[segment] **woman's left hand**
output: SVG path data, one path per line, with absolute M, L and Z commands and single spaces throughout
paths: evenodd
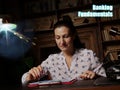
M 82 75 L 81 73 L 80 78 L 85 79 L 92 79 L 96 76 L 95 72 L 91 71 L 87 70 L 89 71 L 85 71 Z

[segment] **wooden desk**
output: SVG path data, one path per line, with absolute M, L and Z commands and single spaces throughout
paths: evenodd
M 82 81 L 78 81 L 73 84 L 69 85 L 55 85 L 43 87 L 30 88 L 26 88 L 26 90 L 120 90 L 120 84 L 106 85 L 96 85 L 94 84 L 95 80 L 84 80 Z
M 73 84 L 69 85 L 54 85 L 43 87 L 28 88 L 24 87 L 10 87 L 6 85 L 7 86 L 0 86 L 0 90 L 120 90 L 120 80 L 119 83 L 115 84 L 113 81 L 112 84 L 108 85 L 103 84 L 101 85 L 95 85 L 95 81 L 97 80 L 80 80 L 82 81 L 78 81 Z M 105 81 L 105 78 L 100 78 L 100 80 L 104 79 Z

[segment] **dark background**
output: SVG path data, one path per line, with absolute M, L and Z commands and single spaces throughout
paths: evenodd
M 45 48 L 40 48 L 39 45 L 36 47 L 32 46 L 31 43 L 27 43 L 23 41 L 25 40 L 20 40 L 16 37 L 14 36 L 15 37 L 17 42 L 13 43 L 12 42 L 13 39 L 10 41 L 13 45 L 17 45 L 13 47 L 19 47 L 18 48 L 18 50 L 16 53 L 16 55 L 14 53 L 9 55 L 11 57 L 6 57 L 1 54 L 2 50 L 3 51 L 11 50 L 13 51 L 11 46 L 10 45 L 9 49 L 2 49 L 1 48 L 5 47 L 3 45 L 2 47 L 1 41 L 4 36 L 0 33 L 0 51 L 1 49 L 0 54 L 0 86 L 20 86 L 21 84 L 21 76 L 32 67 L 38 65 L 38 63 L 36 65 L 36 59 L 37 60 L 46 59 L 50 52 L 51 53 L 55 53 L 53 52 L 59 50 L 57 49 L 53 46 Z M 27 2 L 28 3 L 32 1 L 39 1 L 37 0 L 0 0 L 0 17 L 4 16 L 4 23 L 6 19 L 9 23 L 15 23 L 19 24 L 18 28 L 17 30 L 22 33 L 31 38 L 32 38 L 33 34 L 37 34 L 39 36 L 38 32 L 33 33 L 28 35 L 25 33 L 23 31 L 25 27 L 24 24 L 26 19 L 31 19 L 35 17 L 41 17 L 49 15 L 56 15 L 56 14 L 58 8 L 57 4 L 55 7 L 56 9 L 52 11 L 48 11 L 37 13 L 33 15 L 30 10 L 29 12 L 28 10 L 30 9 L 26 9 Z M 84 6 L 81 8 L 64 9 L 59 11 L 61 13 L 69 12 L 73 11 L 77 11 L 82 9 L 91 8 L 90 5 L 86 5 L 84 8 Z M 118 4 L 118 2 L 119 0 L 94 0 L 92 1 L 96 3 L 103 2 L 109 2 L 109 4 Z M 101 47 L 98 48 L 97 46 L 97 49 L 100 54 L 101 57 L 103 53 L 102 50 L 102 45 L 100 45 L 102 41 L 99 40 L 101 40 L 101 36 L 100 38 L 97 42 L 99 42 L 95 44 Z M 100 28 L 100 23 L 98 21 L 97 26 L 95 22 L 97 30 L 102 28 Z M 94 26 L 94 23 L 93 25 L 83 26 L 83 32 L 84 30 L 85 32 L 84 27 L 86 27 L 89 29 L 90 26 Z M 19 50 L 23 50 L 22 55 L 15 57 L 18 54 L 20 54 L 17 52 L 21 52 Z M 51 31 L 48 30 L 48 31 L 42 33 L 45 34 L 51 32 Z M 55 3 L 59 4 L 59 0 L 55 0 L 57 1 Z M 80 0 L 81 2 L 79 3 L 84 3 L 81 1 L 86 1 L 84 0 Z M 49 44 L 51 42 L 53 42 L 48 40 Z M 100 36 L 98 31 L 97 35 Z M 84 4 L 80 4 L 77 6 L 82 5 Z M 38 62 L 40 63 L 42 61 L 37 61 Z M 42 34 L 40 31 L 39 33 L 42 35 Z M 97 37 L 93 39 L 95 39 L 100 37 Z M 57 13 L 58 16 L 60 14 L 58 13 Z M 28 47 L 27 49 L 26 51 L 26 47 Z M 59 18 L 59 16 L 56 17 Z M 13 37 L 13 35 L 11 35 L 12 37 Z M 6 45 L 5 42 L 4 45 Z M 41 56 L 41 57 L 38 56 L 42 55 Z M 78 29 L 80 28 L 79 26 Z M 113 23 L 112 21 L 111 23 Z M 71 8 L 71 5 L 70 6 Z M 51 36 L 50 37 L 51 39 Z

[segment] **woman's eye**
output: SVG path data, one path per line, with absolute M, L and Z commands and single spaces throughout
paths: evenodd
M 59 39 L 61 37 L 56 36 L 55 39 Z
M 64 38 L 68 38 L 69 36 L 70 35 L 65 35 Z

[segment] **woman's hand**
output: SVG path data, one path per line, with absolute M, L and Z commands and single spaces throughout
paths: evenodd
M 26 79 L 28 82 L 31 81 L 38 80 L 40 78 L 43 71 L 41 66 L 40 65 L 36 67 L 34 67 L 28 71 Z
M 80 78 L 85 79 L 91 79 L 95 78 L 96 75 L 95 72 L 91 71 L 87 70 L 89 71 L 85 71 L 84 73 L 80 75 Z

